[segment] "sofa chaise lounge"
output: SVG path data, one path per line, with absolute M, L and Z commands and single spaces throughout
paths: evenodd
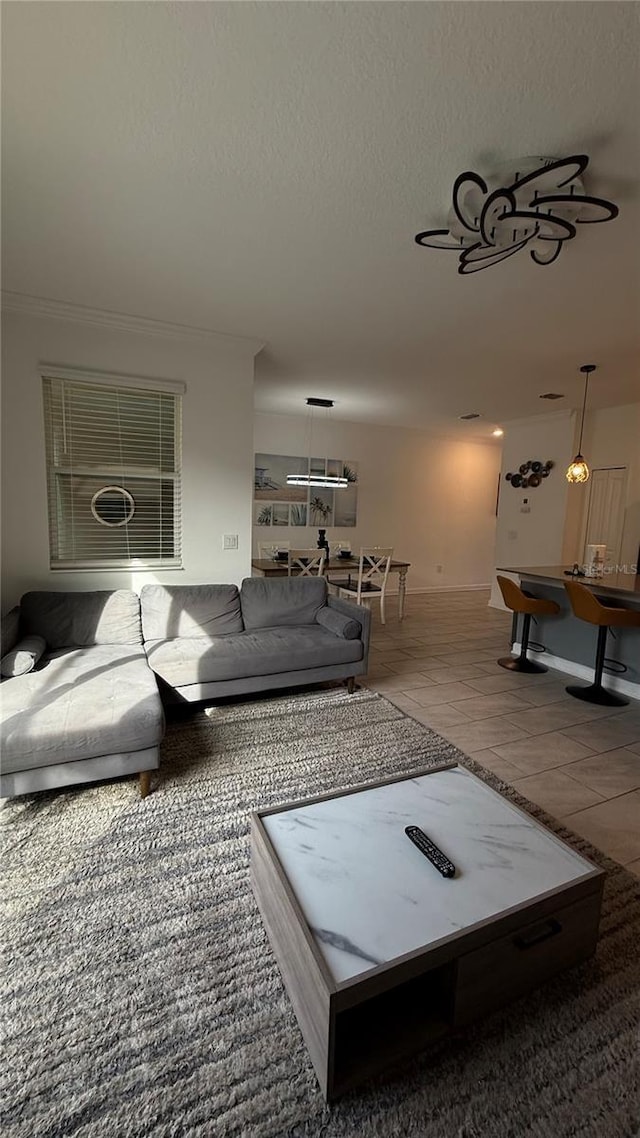
M 34 670 L 5 679 L 0 687 L 2 761 L 0 792 L 5 797 L 128 774 L 141 773 L 141 794 L 148 792 L 149 773 L 159 766 L 159 745 L 164 732 L 164 714 L 154 678 L 149 669 L 143 644 L 138 596 L 126 589 L 111 592 L 25 593 L 20 604 L 18 642 L 10 656 L 20 655 L 20 645 L 44 640 L 45 652 Z M 8 670 L 6 653 L 2 659 L 4 673 Z
M 11 641 L 3 645 L 2 672 L 6 677 L 0 686 L 0 740 L 2 747 L 0 795 L 4 797 L 138 773 L 143 798 L 149 791 L 151 772 L 158 767 L 165 718 L 157 678 L 165 700 L 190 702 L 344 678 L 352 691 L 356 676 L 366 673 L 371 617 L 368 609 L 329 596 L 323 578 L 246 579 L 239 591 L 235 585 L 144 586 L 141 597 L 127 590 L 108 592 L 28 593 L 23 596 Z M 34 668 L 18 675 L 36 640 L 44 652 Z

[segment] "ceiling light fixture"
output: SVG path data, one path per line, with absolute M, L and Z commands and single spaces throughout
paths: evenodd
M 584 365 L 579 369 L 585 376 L 585 384 L 579 440 L 578 452 L 567 469 L 566 476 L 567 481 L 572 484 L 578 484 L 586 482 L 590 475 L 589 468 L 581 452 L 588 385 L 590 373 L 596 370 L 596 365 Z
M 448 217 L 448 228 L 425 231 L 416 235 L 415 243 L 434 248 L 456 250 L 460 255 L 458 273 L 465 275 L 496 264 L 528 246 L 533 260 L 540 265 L 551 264 L 558 256 L 564 242 L 576 236 L 576 225 L 604 222 L 617 217 L 618 208 L 607 200 L 586 195 L 582 176 L 589 161 L 587 155 L 575 155 L 564 159 L 529 157 L 505 164 L 486 178 L 471 171 L 463 172 L 454 182 L 452 207 Z
M 347 477 L 342 476 L 316 473 L 312 473 L 311 467 L 312 453 L 313 418 L 314 408 L 319 407 L 329 410 L 334 407 L 334 400 L 315 397 L 310 397 L 305 401 L 310 409 L 309 416 L 308 455 L 308 470 L 307 474 L 296 473 L 287 475 L 286 482 L 288 486 L 301 486 L 318 488 L 335 489 L 345 488 L 349 485 Z
M 500 428 L 495 428 L 492 433 L 494 437 L 502 437 L 504 434 L 504 430 Z

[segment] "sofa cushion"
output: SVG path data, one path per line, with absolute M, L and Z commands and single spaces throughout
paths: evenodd
M 0 733 L 3 757 L 3 771 L 7 773 L 115 753 L 133 752 L 157 745 L 162 737 L 164 722 L 155 676 L 148 666 L 142 646 L 97 645 L 89 648 L 63 650 L 46 657 L 38 670 L 4 682 L 0 687 L 1 719 Z
M 32 635 L 21 639 L 12 650 L 4 655 L 0 661 L 0 674 L 4 677 L 13 677 L 25 674 L 31 671 L 35 666 L 46 650 L 46 643 L 43 637 Z
M 188 638 L 227 635 L 244 631 L 238 589 L 235 585 L 205 584 L 177 586 L 147 585 L 141 589 L 141 606 L 144 641 L 181 637 Z
M 361 640 L 345 640 L 316 624 L 296 628 L 278 627 L 245 632 L 237 635 L 222 637 L 217 640 L 186 638 L 159 641 L 145 645 L 151 667 L 170 685 L 174 687 L 280 673 L 358 661 L 362 658 L 363 646 Z
M 139 596 L 128 590 L 87 592 L 29 592 L 22 597 L 21 604 L 22 629 L 24 633 L 42 635 L 45 639 L 50 651 L 76 646 L 142 644 Z
M 327 587 L 324 577 L 277 577 L 273 578 L 247 578 L 243 580 L 240 593 L 243 621 L 246 630 L 315 624 L 318 610 L 326 603 Z

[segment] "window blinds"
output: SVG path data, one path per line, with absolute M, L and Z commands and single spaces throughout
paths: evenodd
M 44 375 L 43 382 L 48 483 L 51 568 L 162 566 L 181 566 L 181 397 L 173 393 L 123 385 L 92 382 Z

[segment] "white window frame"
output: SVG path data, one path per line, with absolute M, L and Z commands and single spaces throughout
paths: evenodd
M 82 570 L 113 571 L 152 569 L 182 569 L 182 397 L 186 390 L 186 384 L 177 381 L 120 375 L 87 369 L 64 368 L 43 364 L 39 368 L 43 397 L 47 483 L 47 506 L 49 526 L 50 568 L 54 571 Z M 172 471 L 129 464 L 124 472 L 121 464 L 98 463 L 94 466 L 73 467 L 54 462 L 54 424 L 48 408 L 47 381 L 64 381 L 74 386 L 85 385 L 93 389 L 134 390 L 174 396 L 174 466 Z M 119 485 L 127 477 L 144 477 L 161 481 L 173 481 L 174 497 L 173 556 L 116 558 L 107 556 L 69 558 L 60 556 L 57 487 L 58 476 L 63 474 L 98 475 L 104 478 L 105 487 L 115 484 Z

